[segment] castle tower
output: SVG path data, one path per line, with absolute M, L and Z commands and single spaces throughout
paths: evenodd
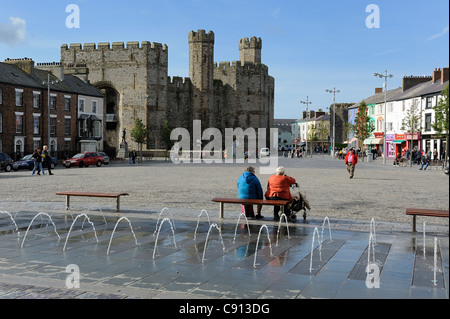
M 248 38 L 244 38 L 239 41 L 239 55 L 241 63 L 247 62 L 256 63 L 261 63 L 261 58 L 262 42 L 261 38 L 251 37 L 250 39 Z
M 215 123 L 212 123 L 212 112 L 214 95 L 213 94 L 214 57 L 214 34 L 211 30 L 207 33 L 203 30 L 198 30 L 197 32 L 191 31 L 188 36 L 189 46 L 189 76 L 193 86 L 193 119 L 200 119 L 206 125 L 213 127 Z

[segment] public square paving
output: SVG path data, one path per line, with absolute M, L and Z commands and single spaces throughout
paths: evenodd
M 448 220 L 440 218 L 418 219 L 418 233 L 411 233 L 411 224 L 403 221 L 404 216 L 398 216 L 399 221 L 383 220 L 380 216 L 351 219 L 328 208 L 326 219 L 316 212 L 314 184 L 320 179 L 324 180 L 323 193 L 335 188 L 330 182 L 334 177 L 322 177 L 320 165 L 325 163 L 337 176 L 343 172 L 334 168 L 335 160 L 317 160 L 306 168 L 290 162 L 281 163 L 293 172 L 297 169 L 302 170 L 304 176 L 311 174 L 317 176 L 315 182 L 305 183 L 312 206 L 305 223 L 300 219 L 296 223 L 274 222 L 270 216 L 271 208 L 264 209 L 265 220 L 247 220 L 240 216 L 240 206 L 227 205 L 224 220 L 218 218 L 218 206 L 205 201 L 197 207 L 166 206 L 163 198 L 172 194 L 161 194 L 161 201 L 142 206 L 127 197 L 122 198 L 122 213 L 114 213 L 114 204 L 109 201 L 97 203 L 94 199 L 73 201 L 73 206 L 69 212 L 64 211 L 64 198 L 56 198 L 54 190 L 33 190 L 32 197 L 5 192 L 0 202 L 0 209 L 11 214 L 0 214 L 0 299 L 75 298 L 91 299 L 110 298 L 220 299 L 290 299 L 294 298 L 381 299 L 406 298 L 449 299 L 449 253 Z M 404 180 L 396 178 L 399 171 L 376 163 L 363 163 L 356 172 L 375 181 L 384 179 L 380 172 L 387 171 L 399 185 L 406 183 L 403 191 L 407 193 L 414 187 L 406 182 L 417 174 L 416 168 L 403 168 Z M 121 176 L 124 171 L 137 169 L 123 164 L 109 167 L 79 169 L 55 169 L 55 175 L 60 177 L 58 190 L 70 188 L 74 183 L 63 184 L 65 180 L 86 172 L 96 176 L 92 182 L 106 172 L 106 176 Z M 438 171 L 431 171 L 420 179 L 442 187 L 442 193 L 430 195 L 431 199 L 443 198 L 437 208 L 448 207 L 448 176 Z M 224 185 L 213 185 L 213 181 L 196 181 L 195 176 L 178 187 L 196 196 L 199 191 L 210 199 L 219 195 L 214 190 Z M 14 172 L 15 176 L 1 173 L 2 184 L 14 188 L 26 181 L 37 183 L 45 177 L 31 177 L 28 172 Z M 168 170 L 179 176 L 189 168 L 163 163 L 141 164 L 140 173 L 146 175 L 145 170 L 154 169 L 153 173 Z M 120 179 L 121 191 L 127 190 L 128 185 L 136 184 L 136 178 Z M 74 264 L 79 270 L 79 287 L 73 287 L 73 278 Z M 223 167 L 203 166 L 201 171 L 219 172 Z M 242 171 L 246 164 L 231 168 L 237 172 Z M 413 194 L 418 198 L 426 198 L 425 192 Z M 346 186 L 349 182 L 344 173 L 342 185 Z M 85 212 L 90 220 L 76 216 Z M 368 260 L 373 270 L 367 274 Z M 365 206 L 361 205 L 354 211 L 363 211 Z M 157 184 L 150 183 L 154 189 Z

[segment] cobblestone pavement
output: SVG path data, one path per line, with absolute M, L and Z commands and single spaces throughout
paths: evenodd
M 218 204 L 210 202 L 213 197 L 236 197 L 236 180 L 248 164 L 174 164 L 162 161 L 152 161 L 134 165 L 116 161 L 108 167 L 56 168 L 53 176 L 33 176 L 27 171 L 0 173 L 1 196 L 0 209 L 9 212 L 17 224 L 17 231 L 8 214 L 0 214 L 0 299 L 74 298 L 91 299 L 107 298 L 230 299 L 351 298 L 448 298 L 448 252 L 448 218 L 418 218 L 418 233 L 411 234 L 411 220 L 404 215 L 407 207 L 449 208 L 449 177 L 439 170 L 419 171 L 417 167 L 394 167 L 377 162 L 357 164 L 354 179 L 349 179 L 342 161 L 317 156 L 312 159 L 280 159 L 279 164 L 286 167 L 287 173 L 298 180 L 312 206 L 305 224 L 300 220 L 288 227 L 272 221 L 270 208 L 263 209 L 264 220 L 238 221 L 240 207 L 226 204 L 224 220 L 218 219 Z M 123 191 L 131 194 L 121 200 L 121 213 L 115 213 L 113 200 L 85 198 L 71 198 L 71 215 L 86 213 L 91 217 L 94 227 L 87 222 L 76 224 L 71 234 L 72 220 L 64 209 L 64 198 L 54 194 L 60 190 Z M 380 288 L 369 288 L 366 270 L 368 257 L 372 217 L 376 226 L 375 262 L 380 272 Z M 77 265 L 80 271 L 80 288 L 68 288 L 66 279 L 71 275 L 68 265 Z M 218 227 L 210 227 L 205 216 L 199 217 L 201 209 L 206 210 L 212 223 L 217 223 Z M 38 212 L 45 212 L 52 216 L 53 225 L 44 213 L 36 218 L 27 234 L 27 228 Z M 437 267 L 434 266 L 434 237 L 437 242 Z M 265 187 L 269 176 L 256 173 Z M 317 231 L 325 234 L 319 246 Z M 114 228 L 120 216 L 126 216 L 130 222 L 124 219 Z M 330 226 L 324 224 L 325 217 L 329 217 Z M 161 238 L 155 235 L 161 226 Z M 311 246 L 315 249 L 311 260 Z M 421 231 L 425 225 L 425 237 Z

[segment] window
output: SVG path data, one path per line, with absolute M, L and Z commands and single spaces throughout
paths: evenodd
M 50 134 L 56 134 L 56 119 L 57 121 L 56 117 L 51 117 L 50 120 Z
M 425 114 L 425 131 L 431 131 L 431 114 Z
M 84 133 L 84 127 L 85 121 L 83 120 L 79 120 L 79 137 L 82 137 Z
M 0 105 L 2 105 L 2 88 L 0 88 Z
M 388 110 L 389 112 L 393 112 L 393 103 L 388 103 Z
M 40 147 L 40 138 L 36 138 L 38 139 L 34 139 L 33 142 L 33 150 L 38 149 L 36 148 Z
M 94 137 L 98 137 L 102 136 L 100 134 L 100 122 L 98 121 L 94 121 L 93 124 L 93 135 Z
M 16 133 L 22 133 L 23 129 L 23 114 L 16 114 Z
M 40 117 L 38 116 L 33 116 L 33 134 L 39 134 L 40 132 Z
M 64 151 L 67 152 L 71 151 L 71 140 L 65 140 L 64 143 Z
M 65 132 L 64 130 L 65 135 L 70 135 L 70 131 L 71 125 L 70 126 L 71 119 L 69 118 L 65 118 L 64 122 L 65 124 Z
M 85 112 L 85 106 L 84 108 L 85 100 L 81 99 L 79 101 L 79 112 Z
M 96 114 L 97 112 L 97 102 L 98 101 L 95 100 L 91 101 L 91 112 L 92 114 Z
M 69 111 L 70 109 L 70 97 L 68 97 L 66 96 L 64 100 L 65 101 L 64 106 L 64 110 Z
M 19 89 L 16 89 L 15 94 L 15 105 L 18 106 L 22 106 L 23 104 L 23 90 Z
M 393 123 L 391 122 L 387 122 L 386 125 L 386 130 L 389 131 L 393 131 Z
M 432 107 L 432 97 L 427 97 L 426 100 L 426 109 L 431 109 Z
M 33 92 L 33 107 L 35 108 L 39 108 L 40 106 L 40 92 Z
M 405 112 L 406 108 L 406 102 L 404 101 L 402 101 L 402 111 Z
M 2 113 L 0 113 L 0 133 L 4 132 L 2 130 Z
M 50 108 L 53 110 L 57 109 L 56 108 L 56 95 L 51 95 L 50 100 Z

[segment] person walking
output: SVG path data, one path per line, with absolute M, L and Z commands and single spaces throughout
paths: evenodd
M 276 169 L 275 174 L 269 177 L 267 188 L 265 195 L 267 200 L 289 200 L 289 202 L 293 201 L 290 190 L 290 186 L 297 183 L 295 179 L 286 175 L 284 167 L 281 166 Z M 280 207 L 278 206 L 274 206 L 274 220 L 279 221 L 280 217 L 279 215 Z M 289 203 L 284 207 L 284 212 L 288 215 Z
M 430 158 L 426 152 L 424 152 L 421 158 L 421 168 L 420 166 L 419 170 L 427 170 L 425 169 L 429 166 L 430 160 Z M 425 168 L 422 167 L 426 166 L 425 167 Z
M 47 167 L 48 173 L 49 175 L 53 175 L 53 173 L 51 171 L 51 159 L 50 155 L 48 151 L 48 147 L 45 145 L 44 147 L 43 145 L 42 157 L 43 165 L 44 163 Z
M 44 170 L 43 172 L 42 164 L 41 149 L 38 147 L 34 153 L 33 152 L 32 156 L 34 159 L 34 166 L 33 170 L 32 175 L 34 175 L 36 171 L 36 169 L 38 169 L 38 173 L 37 173 L 39 176 L 41 171 L 43 176 L 44 174 L 45 176 Z
M 259 180 L 255 174 L 255 167 L 249 166 L 243 174 L 239 178 L 237 183 L 239 198 L 242 199 L 263 199 L 263 190 Z M 257 205 L 257 211 L 256 215 L 254 214 L 253 205 L 243 205 L 246 217 L 249 217 L 258 219 L 262 219 L 263 217 L 261 214 L 262 205 Z
M 346 165 L 348 173 L 350 174 L 350 177 L 348 178 L 352 179 L 354 175 L 354 173 L 355 167 L 358 161 L 358 158 L 355 152 L 354 148 L 351 148 L 349 152 L 347 154 L 344 161 Z

